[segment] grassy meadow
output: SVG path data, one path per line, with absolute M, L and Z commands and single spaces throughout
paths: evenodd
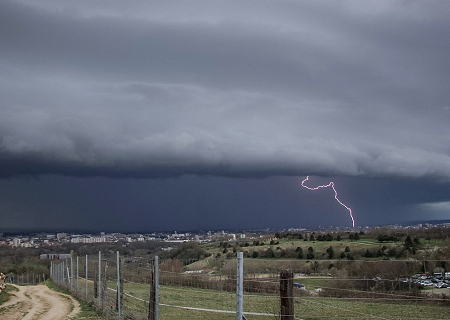
M 304 296 L 298 295 L 295 299 L 295 314 L 298 319 L 320 319 L 326 317 L 346 319 L 355 318 L 372 318 L 376 317 L 390 319 L 448 319 L 450 307 L 447 303 L 441 305 L 427 301 L 392 301 L 380 300 L 348 299 L 324 298 L 316 296 Z M 167 319 L 224 319 L 235 319 L 236 297 L 234 292 L 217 291 L 204 289 L 175 287 L 171 286 L 160 286 L 160 319 Z M 244 293 L 244 312 L 248 319 L 276 319 L 276 315 L 279 314 L 279 296 L 248 293 Z M 149 286 L 138 284 L 125 284 L 125 312 L 139 314 L 143 317 L 147 314 L 148 304 L 144 302 L 131 297 L 129 295 L 148 301 L 149 297 Z M 327 280 L 321 279 L 307 279 L 311 285 L 317 285 Z

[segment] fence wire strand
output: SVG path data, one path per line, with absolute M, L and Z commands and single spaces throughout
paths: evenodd
M 103 313 L 106 319 L 118 319 L 118 294 L 122 297 L 121 311 L 123 315 L 122 319 L 172 319 L 210 319 L 214 313 L 215 320 L 236 318 L 236 293 L 237 287 L 236 260 L 209 259 L 208 265 L 220 266 L 213 268 L 205 268 L 189 261 L 175 260 L 164 260 L 159 262 L 158 284 L 159 302 L 155 310 L 153 299 L 155 293 L 152 284 L 155 279 L 155 261 L 121 257 L 119 266 L 115 258 L 110 255 L 100 261 L 97 256 L 84 257 L 53 262 L 53 280 L 60 285 L 72 290 L 75 295 L 97 306 Z M 365 319 L 446 319 L 449 310 L 450 302 L 448 295 L 425 294 L 413 286 L 402 285 L 398 279 L 376 278 L 361 278 L 322 274 L 304 275 L 302 271 L 309 265 L 305 262 L 287 261 L 297 285 L 303 281 L 307 284 L 301 288 L 294 287 L 292 296 L 284 297 L 294 300 L 295 314 L 291 315 L 296 319 L 314 318 Z M 260 270 L 255 267 L 255 259 L 245 259 L 243 282 L 243 314 L 250 319 L 276 319 L 281 315 L 280 294 L 280 274 L 283 263 L 266 260 L 257 261 L 260 265 Z M 367 262 L 359 262 L 362 268 L 367 267 Z M 120 279 L 118 284 L 117 267 L 120 271 Z M 77 266 L 72 267 L 71 262 L 78 261 Z

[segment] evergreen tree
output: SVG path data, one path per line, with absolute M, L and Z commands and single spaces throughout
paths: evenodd
M 315 255 L 314 256 L 314 251 L 313 247 L 310 247 L 308 248 L 307 259 L 314 259 Z
M 301 247 L 297 247 L 296 252 L 297 252 L 297 256 L 299 259 L 303 259 L 303 249 Z
M 334 251 L 331 245 L 326 251 L 328 255 L 329 260 L 330 259 L 333 259 L 334 255 Z

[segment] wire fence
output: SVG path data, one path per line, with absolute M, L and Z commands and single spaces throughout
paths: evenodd
M 343 261 L 329 269 L 330 261 L 267 260 L 235 258 L 229 259 L 211 258 L 201 261 L 163 260 L 158 259 L 146 260 L 135 257 L 122 257 L 117 254 L 99 252 L 98 256 L 73 257 L 62 261 L 52 261 L 51 277 L 58 284 L 70 290 L 73 294 L 95 306 L 102 311 L 106 319 L 204 319 L 322 319 L 332 318 L 345 319 L 447 319 L 450 309 L 449 288 L 439 290 L 433 286 L 428 289 L 414 280 L 413 276 L 429 277 L 422 269 L 421 262 L 403 261 Z
M 47 278 L 46 274 L 45 273 L 25 272 L 27 273 L 22 273 L 18 274 L 14 273 L 10 273 L 6 275 L 5 283 L 7 284 L 28 285 L 35 285 L 41 282 L 46 280 Z

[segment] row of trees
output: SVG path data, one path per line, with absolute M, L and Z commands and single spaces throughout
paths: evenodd
M 408 235 L 402 247 L 388 247 L 384 245 L 377 249 L 369 249 L 352 252 L 349 246 L 345 247 L 344 251 L 336 253 L 335 249 L 331 245 L 323 252 L 319 253 L 311 246 L 306 249 L 301 247 L 282 248 L 277 246 L 275 250 L 272 246 L 265 250 L 254 251 L 245 251 L 245 248 L 236 246 L 229 250 L 229 247 L 225 247 L 222 253 L 226 255 L 227 258 L 235 257 L 237 251 L 244 251 L 244 256 L 254 258 L 286 258 L 305 259 L 309 260 L 314 259 L 344 259 L 353 260 L 360 257 L 369 258 L 381 258 L 385 259 L 390 258 L 398 258 L 407 257 L 409 253 L 414 255 L 420 247 L 420 242 L 417 238 L 411 239 Z M 216 257 L 221 257 L 220 252 Z
M 294 247 L 285 248 L 277 247 L 276 248 L 270 247 L 265 250 L 258 250 L 260 251 L 252 250 L 248 251 L 244 250 L 244 257 L 253 258 L 286 258 L 305 259 L 309 260 L 314 259 L 332 259 L 336 258 L 353 260 L 353 257 L 350 253 L 350 247 L 346 246 L 343 252 L 336 256 L 335 249 L 331 246 L 324 250 L 326 251 L 320 253 L 315 250 L 312 246 L 304 249 L 301 247 L 296 247 L 294 250 Z M 216 255 L 217 258 L 225 256 L 227 258 L 231 258 L 235 257 L 237 252 L 244 249 L 237 247 L 233 247 L 232 249 L 226 248 L 220 253 Z
M 300 233 L 275 233 L 275 238 L 280 239 L 292 240 L 317 241 L 334 241 L 332 240 L 340 241 L 344 238 L 339 234 L 335 236 L 329 233 L 316 235 L 315 231 L 309 235 L 309 236 L 305 234 L 304 236 Z M 364 232 L 359 232 L 361 233 L 349 233 L 347 239 L 348 239 L 352 241 L 356 241 L 360 240 L 360 236 L 364 234 Z

